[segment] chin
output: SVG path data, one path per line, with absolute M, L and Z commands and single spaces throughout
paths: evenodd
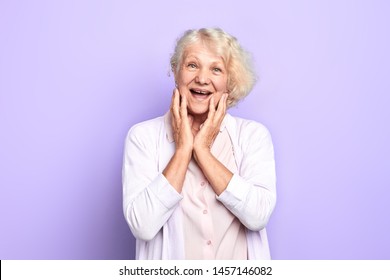
M 190 106 L 188 110 L 191 115 L 197 116 L 201 116 L 207 114 L 208 114 L 209 109 L 208 106 Z

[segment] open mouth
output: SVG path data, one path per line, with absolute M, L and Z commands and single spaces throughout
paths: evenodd
M 193 95 L 205 97 L 210 95 L 213 94 L 209 91 L 205 90 L 194 89 L 190 89 L 190 91 Z

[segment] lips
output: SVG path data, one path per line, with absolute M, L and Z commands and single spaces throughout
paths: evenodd
M 212 94 L 213 93 L 207 90 L 197 89 L 190 89 L 191 94 L 195 95 L 199 97 L 206 97 Z

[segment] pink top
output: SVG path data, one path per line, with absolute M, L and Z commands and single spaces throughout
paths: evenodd
M 194 160 L 191 160 L 185 179 L 182 193 L 183 198 L 180 204 L 183 212 L 184 241 L 185 257 L 187 259 L 247 259 L 247 246 L 245 228 L 240 222 L 221 202 L 216 199 L 216 195 L 211 186 Z M 223 123 L 221 130 L 214 143 L 211 150 L 212 154 L 233 173 L 236 173 L 238 169 L 234 157 L 232 144 L 228 134 Z

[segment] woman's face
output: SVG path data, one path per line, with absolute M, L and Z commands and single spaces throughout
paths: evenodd
M 207 116 L 211 96 L 214 96 L 215 105 L 217 105 L 223 93 L 227 93 L 227 70 L 224 62 L 221 56 L 217 55 L 214 51 L 204 44 L 200 43 L 196 43 L 186 48 L 184 55 L 183 60 L 178 72 L 175 76 L 177 86 L 181 95 L 185 95 L 187 99 L 188 109 L 189 113 L 195 117 L 199 116 Z

